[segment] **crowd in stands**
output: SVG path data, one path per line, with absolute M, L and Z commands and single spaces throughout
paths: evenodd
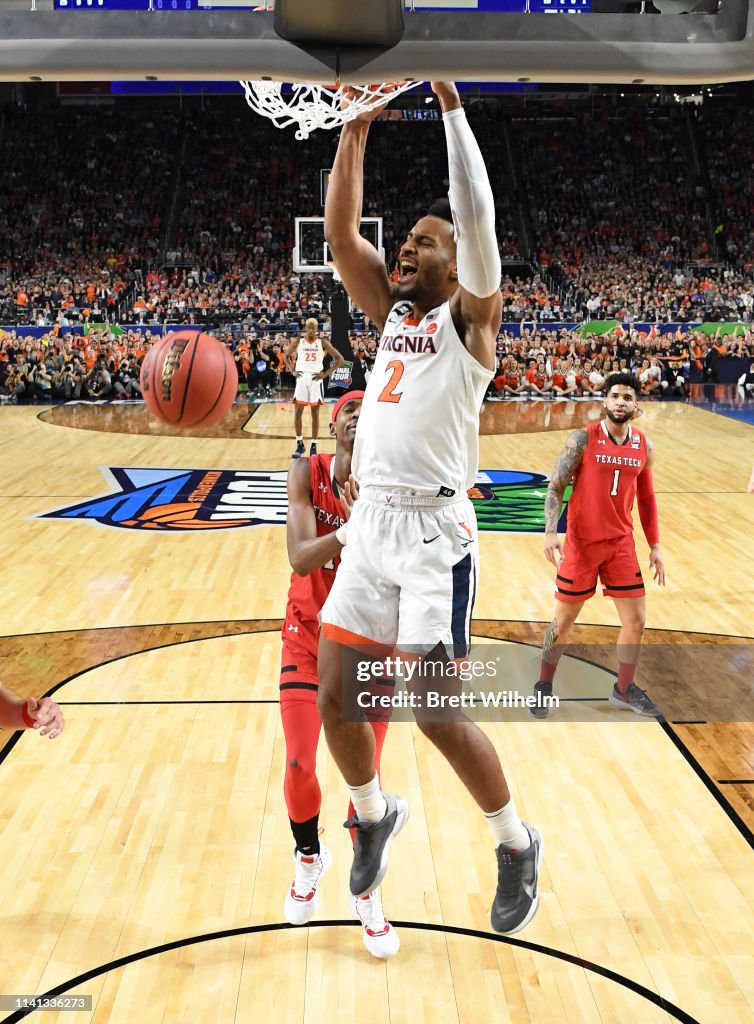
M 60 333 L 78 323 L 245 324 L 270 335 L 294 330 L 309 314 L 322 318 L 328 310 L 330 276 L 292 271 L 295 216 L 321 216 L 320 170 L 331 166 L 336 140 L 330 132 L 315 133 L 303 144 L 248 111 L 240 101 L 224 98 L 207 100 L 202 110 L 163 101 L 124 101 L 111 106 L 50 106 L 33 111 L 34 132 L 29 132 L 29 112 L 4 108 L 0 130 L 4 151 L 14 155 L 0 166 L 0 323 L 54 326 Z M 754 311 L 754 170 L 754 132 L 747 108 L 730 107 L 723 116 L 673 106 L 661 108 L 574 104 L 510 113 L 489 100 L 468 103 L 468 117 L 482 144 L 496 197 L 498 237 L 504 259 L 520 261 L 503 275 L 504 321 L 574 322 L 615 318 L 625 323 L 750 320 Z M 384 215 L 384 244 L 389 267 L 409 226 L 447 187 L 446 154 L 435 123 L 376 122 L 370 137 L 364 194 L 364 216 Z
M 47 107 L 29 112 L 5 110 L 0 135 L 5 159 L 0 170 L 0 310 L 3 322 L 53 320 L 70 310 L 72 319 L 113 316 L 124 293 L 130 272 L 156 257 L 162 242 L 162 224 L 170 199 L 176 171 L 176 143 L 181 121 L 169 107 L 158 111 L 145 107 L 98 107 Z
M 723 336 L 680 329 L 663 335 L 654 330 L 647 333 L 618 327 L 602 335 L 522 325 L 520 337 L 502 329 L 498 338 L 496 372 L 487 396 L 493 398 L 531 397 L 558 398 L 600 396 L 605 378 L 612 372 L 629 369 L 640 377 L 645 394 L 687 395 L 689 379 L 717 382 L 720 359 L 754 359 L 754 330 Z M 116 334 L 108 328 L 92 328 L 88 334 L 49 332 L 37 339 L 16 329 L 0 335 L 0 401 L 13 403 L 140 399 L 139 370 L 149 348 L 163 336 L 160 330 L 127 330 Z M 295 384 L 283 357 L 291 336 L 285 334 L 261 335 L 251 328 L 217 333 L 233 353 L 241 388 L 251 402 L 274 394 Z M 375 332 L 353 332 L 349 338 L 354 360 L 360 362 L 368 379 L 379 343 Z M 329 321 L 323 321 L 323 334 L 329 330 Z
M 48 333 L 38 338 L 13 330 L 0 335 L 0 399 L 17 403 L 41 401 L 62 402 L 76 400 L 95 400 L 140 398 L 139 371 L 146 353 L 161 335 L 129 330 L 115 335 L 108 329 L 94 329 L 89 335 Z
M 703 108 L 699 116 L 700 130 L 704 139 L 704 156 L 707 166 L 720 237 L 726 259 L 740 271 L 751 274 L 754 264 L 754 126 L 749 108 L 738 108 L 727 112 L 723 117 Z
M 739 254 L 734 244 L 726 252 L 716 253 L 718 189 L 732 237 L 745 231 L 752 239 L 751 163 L 746 160 L 754 154 L 754 138 L 747 113 L 737 113 L 745 142 L 742 148 L 727 116 L 711 116 L 697 120 L 688 110 L 672 107 L 650 113 L 647 109 L 608 110 L 587 114 L 554 109 L 548 118 L 513 119 L 511 132 L 522 161 L 538 169 L 527 181 L 528 213 L 535 234 L 539 265 L 547 270 L 578 318 L 673 322 L 751 319 L 754 292 L 750 265 L 731 259 Z M 704 184 L 704 158 L 709 164 L 710 189 Z M 735 146 L 721 144 L 724 138 L 737 140 Z
M 680 329 L 664 334 L 654 329 L 644 333 L 620 326 L 601 335 L 566 330 L 548 331 L 533 325 L 522 329 L 520 337 L 503 330 L 498 338 L 496 374 L 488 393 L 491 399 L 530 398 L 557 399 L 602 396 L 606 379 L 612 373 L 629 371 L 639 378 L 643 395 L 688 395 L 691 381 L 717 383 L 722 360 L 754 359 L 754 330 L 722 336 L 719 329 L 712 337 L 701 332 Z

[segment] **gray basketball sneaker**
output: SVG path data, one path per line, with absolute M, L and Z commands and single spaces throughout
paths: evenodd
M 494 931 L 504 934 L 512 934 L 524 928 L 537 912 L 539 901 L 539 871 L 544 852 L 544 842 L 538 831 L 523 822 L 532 842 L 527 850 L 519 851 L 505 845 L 498 846 L 496 851 L 498 862 L 498 883 L 495 897 L 491 910 L 491 924 Z
M 355 829 L 353 862 L 350 874 L 350 890 L 353 896 L 359 897 L 367 895 L 379 886 L 387 870 L 388 854 L 390 844 L 406 823 L 410 815 L 408 804 L 403 798 L 382 792 L 387 804 L 386 815 L 378 822 L 361 821 L 355 816 L 345 822 L 343 827 Z
M 546 719 L 550 714 L 550 710 L 549 699 L 552 698 L 552 683 L 540 681 L 535 684 L 533 696 L 537 703 L 528 706 L 528 712 L 530 716 L 536 719 Z
M 609 703 L 613 705 L 646 717 L 662 717 L 662 711 L 651 699 L 646 692 L 638 687 L 635 683 L 631 683 L 625 692 L 621 692 L 615 684 L 609 698 Z

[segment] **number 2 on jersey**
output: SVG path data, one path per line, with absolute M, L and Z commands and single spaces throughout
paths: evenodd
M 394 389 L 398 386 L 404 372 L 404 365 L 402 361 L 398 360 L 392 360 L 387 365 L 387 369 L 391 371 L 391 377 L 383 389 L 379 397 L 378 401 L 396 404 L 401 401 L 402 392 L 397 393 Z
M 615 469 L 613 479 L 612 487 L 610 491 L 610 496 L 617 496 L 618 492 L 618 488 L 620 475 L 620 469 Z

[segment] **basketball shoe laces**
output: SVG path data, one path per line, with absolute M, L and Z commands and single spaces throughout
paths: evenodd
M 310 856 L 302 855 L 296 857 L 295 876 L 291 891 L 292 898 L 301 902 L 307 902 L 312 899 L 322 872 L 322 862 L 320 853 Z
M 291 895 L 296 901 L 307 902 L 312 899 L 322 872 L 322 864 L 321 853 L 310 856 L 302 854 L 295 857 L 295 869 L 294 880 L 291 890 Z M 324 828 L 319 827 L 317 831 L 318 839 L 324 832 Z
M 632 701 L 647 706 L 654 706 L 654 702 L 648 697 L 647 692 L 638 687 L 635 683 L 631 683 L 628 688 L 624 693 L 627 698 Z
M 516 899 L 520 893 L 524 858 L 520 856 L 520 851 L 508 851 L 498 846 L 498 866 L 505 869 L 500 874 L 496 894 L 504 899 Z
M 365 928 L 370 936 L 378 937 L 387 933 L 389 929 L 389 924 L 385 916 L 378 892 L 375 890 L 366 897 L 356 899 L 359 915 Z

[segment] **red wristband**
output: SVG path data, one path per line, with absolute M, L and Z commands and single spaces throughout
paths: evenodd
M 31 718 L 28 712 L 26 704 L 22 704 L 22 717 L 25 724 L 28 728 L 33 728 L 35 724 L 35 719 Z

